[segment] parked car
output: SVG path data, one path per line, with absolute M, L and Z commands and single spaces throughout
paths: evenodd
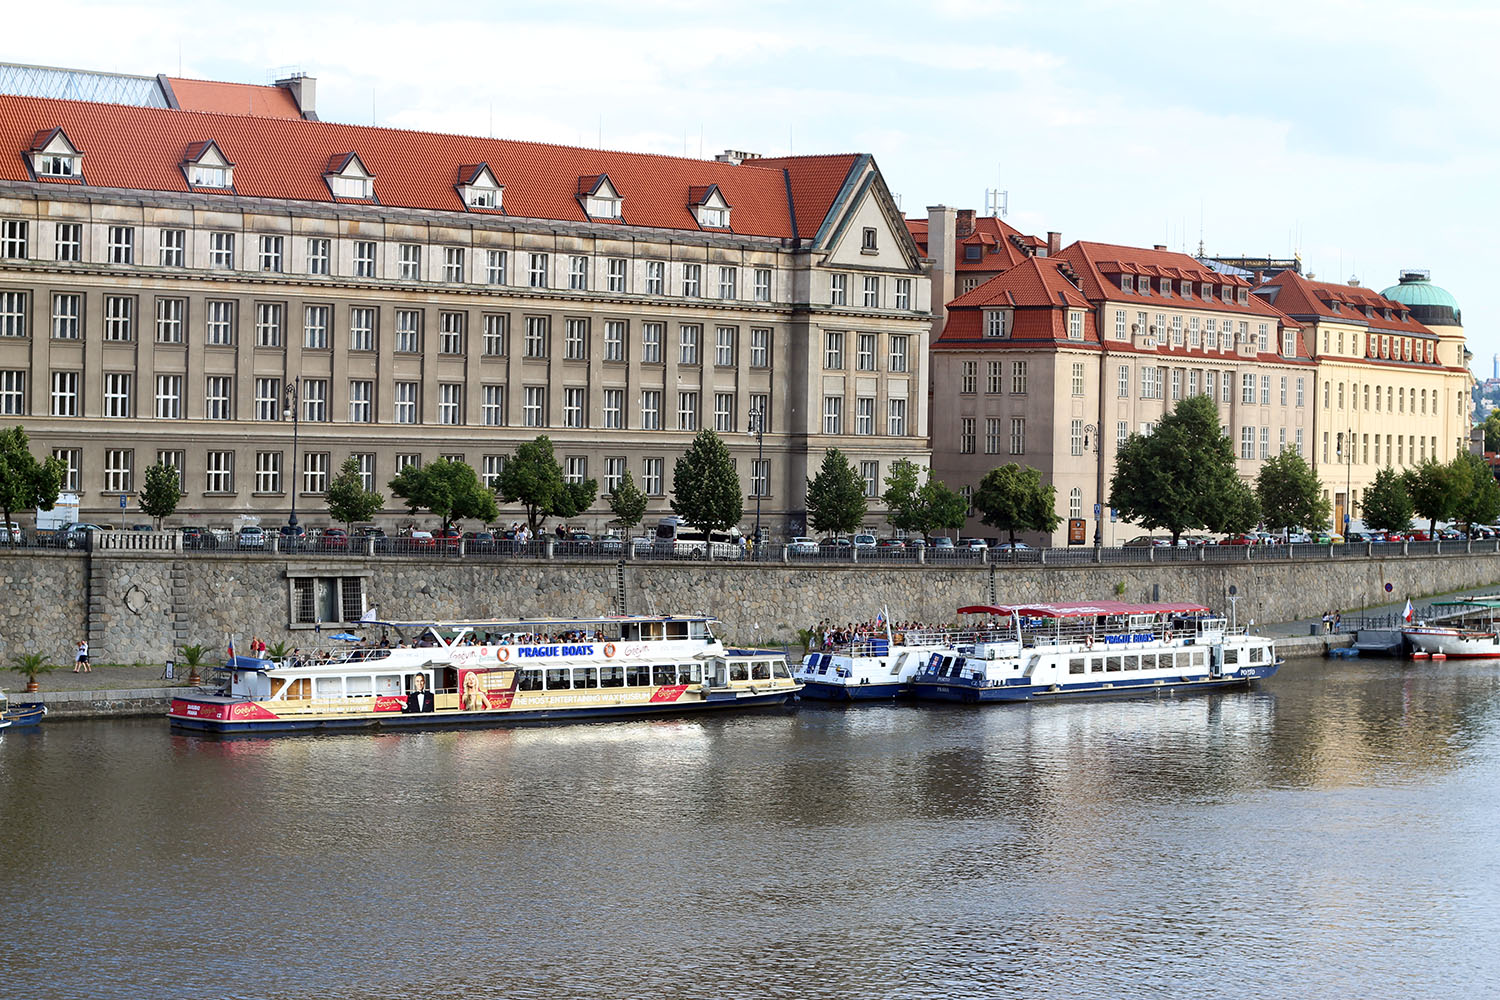
M 921 537 L 911 537 L 904 540 L 908 549 L 926 549 L 929 545 L 928 541 Z
M 379 553 L 389 552 L 388 536 L 384 529 L 378 526 L 366 525 L 356 530 L 355 545 L 362 550 L 367 543 L 366 540 L 373 539 L 373 551 Z
M 817 555 L 819 548 L 819 544 L 814 538 L 803 536 L 798 536 L 791 539 L 787 547 L 788 555 Z
M 332 550 L 347 551 L 350 546 L 350 539 L 344 528 L 330 527 L 323 530 L 319 540 L 319 548 L 326 550 Z
M 1311 535 L 1305 532 L 1296 531 L 1288 533 L 1287 540 L 1288 544 L 1306 544 L 1311 542 Z
M 433 550 L 436 545 L 433 532 L 425 530 L 412 530 L 406 540 L 409 547 L 414 550 Z
M 1023 542 L 998 542 L 990 548 L 995 551 L 1024 551 L 1031 550 L 1032 547 Z
M 456 553 L 460 550 L 463 534 L 457 527 L 451 527 L 445 530 L 441 529 L 430 534 L 435 547 L 443 551 Z M 417 532 L 413 532 L 414 537 Z
M 608 534 L 598 539 L 596 544 L 598 549 L 601 553 L 612 554 L 621 554 L 624 550 L 624 539 L 616 535 Z
M 877 543 L 877 547 L 882 549 L 903 550 L 906 548 L 906 543 L 903 539 L 895 538 L 881 538 Z
M 1346 537 L 1346 541 L 1353 543 L 1365 543 L 1373 540 L 1370 533 L 1362 531 L 1350 531 Z
M 932 547 L 939 552 L 951 552 L 955 549 L 954 540 L 946 536 L 938 536 L 930 540 Z
M 306 527 L 302 524 L 292 525 L 288 524 L 280 526 L 279 530 L 281 551 L 296 551 L 306 548 L 308 544 L 308 535 Z
M 847 538 L 834 537 L 822 539 L 819 543 L 819 547 L 826 551 L 832 551 L 841 553 L 849 551 L 852 547 L 851 541 Z
M 244 525 L 238 532 L 236 540 L 237 547 L 244 549 L 259 549 L 265 547 L 265 534 L 264 529 L 257 525 Z
M 1122 547 L 1129 548 L 1171 547 L 1171 539 L 1142 535 L 1133 538 L 1123 543 Z
M 960 538 L 956 547 L 961 550 L 966 550 L 971 553 L 975 553 L 987 551 L 988 547 L 987 543 L 981 538 Z
M 0 543 L 7 544 L 20 544 L 25 540 L 18 522 L 10 521 L 11 522 L 0 523 Z
M 874 535 L 865 533 L 857 534 L 853 538 L 853 545 L 855 548 L 872 549 L 878 545 Z
M 78 548 L 91 544 L 91 537 L 95 533 L 112 530 L 101 525 L 85 522 L 79 522 L 68 526 L 66 530 L 64 545 L 68 548 Z
M 493 532 L 486 530 L 482 531 L 470 531 L 462 533 L 465 544 L 465 551 L 471 553 L 487 553 L 496 551 L 496 539 Z
M 216 549 L 219 544 L 217 537 L 211 532 L 201 526 L 189 526 L 182 529 L 183 548 L 188 549 L 198 550 L 209 549 Z
M 138 523 L 130 526 L 130 530 L 140 532 L 150 532 L 156 530 L 152 524 Z
M 654 547 L 654 539 L 648 536 L 638 535 L 631 538 L 631 546 L 634 554 L 649 553 Z
M 1219 545 L 1244 545 L 1248 546 L 1258 544 L 1258 540 L 1255 536 L 1246 534 L 1229 535 L 1217 543 Z

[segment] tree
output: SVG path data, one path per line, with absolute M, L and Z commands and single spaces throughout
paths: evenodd
M 1365 492 L 1363 503 L 1363 520 L 1367 527 L 1377 531 L 1404 532 L 1410 530 L 1413 513 L 1413 505 L 1403 477 L 1388 466 L 1378 471 L 1372 484 Z
M 499 516 L 494 494 L 480 483 L 474 469 L 464 462 L 439 459 L 422 466 L 409 465 L 387 484 L 394 495 L 402 499 L 412 514 L 423 508 L 441 519 L 441 531 L 446 532 L 458 519 L 475 518 L 488 523 Z
M 1328 528 L 1329 504 L 1323 496 L 1319 479 L 1304 459 L 1294 451 L 1288 450 L 1264 462 L 1258 474 L 1255 491 L 1266 526 L 1272 531 L 1284 531 L 1294 526 L 1315 530 Z
M 140 494 L 139 505 L 142 512 L 154 519 L 159 531 L 162 519 L 175 512 L 181 496 L 179 476 L 175 467 L 159 462 L 145 469 L 143 489 Z
M 383 494 L 365 488 L 358 460 L 351 455 L 342 465 L 339 473 L 329 484 L 325 495 L 330 516 L 335 520 L 343 522 L 351 532 L 353 523 L 368 521 L 384 506 L 385 498 Z
M 1161 528 L 1170 531 L 1174 547 L 1184 530 L 1203 527 L 1216 532 L 1246 531 L 1258 521 L 1258 502 L 1247 484 L 1238 477 L 1232 446 L 1221 432 L 1216 403 L 1207 396 L 1192 396 L 1179 403 L 1159 424 L 1151 435 L 1132 434 L 1118 451 L 1110 486 L 1110 502 L 1125 518 L 1138 522 L 1149 530 Z
M 648 505 L 648 500 L 644 493 L 637 487 L 630 472 L 627 470 L 607 498 L 610 508 L 624 529 L 624 534 L 628 537 L 635 526 L 641 522 Z
M 1484 450 L 1488 452 L 1500 451 L 1500 409 L 1490 411 L 1483 424 L 1484 432 Z
M 915 512 L 919 529 L 925 536 L 938 529 L 962 529 L 971 505 L 962 492 L 949 488 L 942 480 L 930 479 L 918 492 L 918 504 Z
M 833 534 L 850 534 L 860 527 L 867 513 L 867 503 L 864 493 L 864 483 L 857 469 L 839 449 L 834 448 L 826 452 L 818 474 L 807 483 L 807 504 L 810 527 L 817 532 Z
M 58 664 L 49 664 L 45 655 L 38 653 L 23 653 L 13 658 L 10 664 L 10 669 L 26 677 L 27 681 L 26 691 L 35 691 L 37 684 L 37 676 L 57 669 Z
M 743 499 L 739 479 L 727 449 L 714 431 L 706 429 L 698 434 L 689 448 L 675 463 L 672 508 L 683 520 L 708 534 L 725 531 L 739 522 L 743 513 Z M 711 556 L 712 548 L 710 544 L 706 549 Z
M 1455 519 L 1464 524 L 1471 538 L 1476 525 L 1493 523 L 1500 514 L 1500 488 L 1486 460 L 1469 452 L 1459 452 L 1452 463 L 1455 479 L 1462 480 L 1463 485 L 1453 511 Z
M 1462 470 L 1456 470 L 1454 465 L 1442 463 L 1433 458 L 1429 458 L 1416 467 L 1404 473 L 1404 481 L 1416 515 L 1429 520 L 1429 538 L 1435 532 L 1437 520 L 1450 520 L 1454 515 L 1460 495 L 1466 484 Z
M 919 511 L 922 467 L 905 458 L 892 462 L 885 479 L 886 489 L 881 498 L 888 510 L 888 519 L 896 529 L 908 532 L 920 530 L 917 524 Z
M 519 446 L 514 456 L 507 458 L 498 481 L 497 492 L 506 503 L 520 503 L 525 511 L 529 529 L 534 536 L 549 516 L 572 517 L 592 504 L 597 492 L 597 482 L 591 479 L 579 484 L 569 484 L 564 481 L 563 470 L 555 459 L 553 445 L 548 435 L 541 435 L 532 441 Z
M 66 468 L 61 461 L 52 457 L 40 462 L 30 452 L 28 438 L 22 425 L 0 431 L 0 512 L 8 529 L 14 512 L 35 508 L 50 510 L 57 500 Z M 11 546 L 17 543 L 16 533 L 7 530 Z
M 1061 519 L 1056 513 L 1055 486 L 1042 483 L 1040 470 L 1012 463 L 991 470 L 982 478 L 973 499 L 974 506 L 981 516 L 982 523 L 1007 532 L 1009 541 L 1014 542 L 1017 531 L 1052 532 Z

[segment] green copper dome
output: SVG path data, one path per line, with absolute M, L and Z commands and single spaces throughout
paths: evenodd
M 1399 283 L 1384 289 L 1381 294 L 1385 297 L 1408 306 L 1417 320 L 1425 325 L 1461 325 L 1461 310 L 1455 298 L 1446 290 L 1430 282 L 1430 274 L 1426 271 L 1410 270 L 1401 272 Z

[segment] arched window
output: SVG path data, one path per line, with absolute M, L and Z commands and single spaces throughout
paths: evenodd
M 1082 493 L 1080 488 L 1075 487 L 1070 491 L 1069 498 L 1069 518 L 1082 518 Z

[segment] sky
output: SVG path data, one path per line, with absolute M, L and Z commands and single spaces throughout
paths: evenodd
M 1496 216 L 1500 120 L 1489 107 L 1500 88 L 1500 3 L 1313 0 L 1235 4 L 935 0 L 931 3 L 632 0 L 628 3 L 480 3 L 454 7 L 407 3 L 213 2 L 94 3 L 61 1 L 8 9 L 0 61 L 262 83 L 291 67 L 317 78 L 317 112 L 327 120 L 702 157 L 733 148 L 765 155 L 871 152 L 908 216 L 937 203 L 985 211 L 987 190 L 1006 191 L 1009 223 L 1026 233 L 1185 250 L 1231 255 L 1299 256 L 1315 277 L 1385 288 L 1406 268 L 1424 268 L 1459 300 L 1477 375 L 1489 378 L 1500 343 L 1500 306 L 1482 296 Z

